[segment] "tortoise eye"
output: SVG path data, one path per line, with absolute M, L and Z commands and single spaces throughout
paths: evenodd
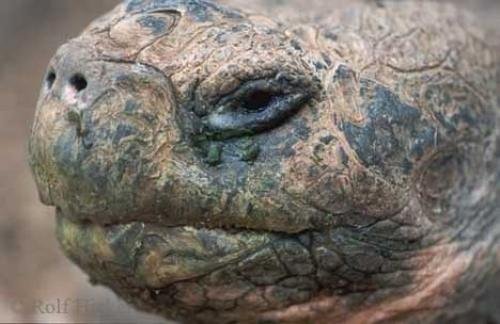
M 277 127 L 289 117 L 296 113 L 313 95 L 305 89 L 301 89 L 278 82 L 266 80 L 250 81 L 233 94 L 226 97 L 219 101 L 217 108 L 203 119 L 203 123 L 208 134 L 224 138 L 255 134 Z

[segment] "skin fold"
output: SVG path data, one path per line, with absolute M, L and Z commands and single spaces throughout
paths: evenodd
M 470 309 L 486 281 L 500 269 L 500 206 L 498 201 L 500 173 L 498 62 L 496 52 L 468 14 L 444 3 L 384 2 L 356 5 L 344 10 L 323 10 L 319 5 L 316 14 L 299 15 L 293 6 L 275 15 L 258 8 L 246 11 L 203 0 L 128 0 L 89 25 L 81 35 L 60 47 L 48 66 L 35 117 L 29 148 L 31 165 L 42 202 L 56 207 L 58 238 L 66 255 L 88 273 L 93 283 L 107 286 L 135 307 L 186 323 L 327 323 L 440 322 L 454 318 Z

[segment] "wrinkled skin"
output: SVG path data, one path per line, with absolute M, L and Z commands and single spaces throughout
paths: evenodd
M 57 234 L 65 253 L 98 283 L 107 286 L 138 308 L 184 322 L 345 322 L 349 323 L 443 321 L 469 309 L 484 282 L 500 269 L 499 179 L 498 68 L 496 54 L 468 16 L 447 5 L 400 3 L 369 4 L 337 12 L 320 12 L 311 23 L 294 15 L 271 18 L 198 0 L 130 0 L 94 22 L 79 36 L 61 47 L 50 62 L 38 105 L 30 143 L 30 161 L 43 203 L 57 207 Z

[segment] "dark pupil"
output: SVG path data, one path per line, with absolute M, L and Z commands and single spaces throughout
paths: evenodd
M 244 107 L 249 110 L 261 110 L 267 107 L 272 102 L 274 98 L 274 94 L 270 92 L 263 90 L 259 90 L 253 92 L 248 95 L 244 102 Z

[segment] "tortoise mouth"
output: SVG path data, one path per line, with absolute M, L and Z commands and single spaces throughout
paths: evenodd
M 111 225 L 103 225 L 87 222 L 75 222 L 58 213 L 57 218 L 57 237 L 67 256 L 88 272 L 94 281 L 106 283 L 112 282 L 119 278 L 126 278 L 130 286 L 152 289 L 158 289 L 180 281 L 201 277 L 227 265 L 236 263 L 263 249 L 279 238 L 279 234 L 244 230 L 233 230 L 198 228 L 190 226 L 166 226 L 152 223 L 134 222 Z
M 213 308 L 224 312 L 223 318 L 235 320 L 242 317 L 255 318 L 259 316 L 254 310 L 272 310 L 300 303 L 307 303 L 320 288 L 313 277 L 316 269 L 309 232 L 300 235 L 251 230 L 232 230 L 197 228 L 186 226 L 169 227 L 163 225 L 138 222 L 116 225 L 100 225 L 88 222 L 75 222 L 64 216 L 57 214 L 57 237 L 66 255 L 90 276 L 91 282 L 111 288 L 115 293 L 141 310 L 155 312 L 170 318 L 183 320 L 197 318 L 205 309 Z

